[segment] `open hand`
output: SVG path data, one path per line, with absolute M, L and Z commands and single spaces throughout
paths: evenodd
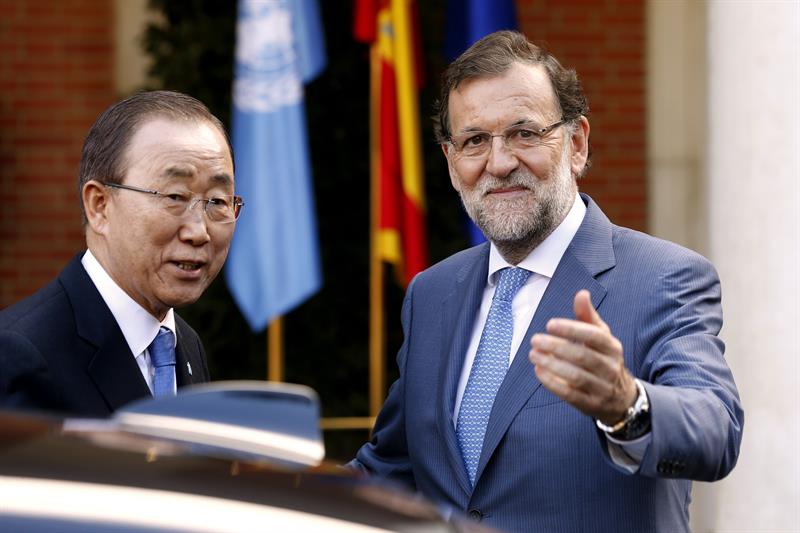
M 591 304 L 590 293 L 586 290 L 581 290 L 575 295 L 574 302 L 575 319 L 553 318 L 547 324 L 545 333 L 535 334 L 532 338 L 529 359 L 535 366 L 536 375 L 543 385 L 554 394 L 586 414 L 608 425 L 612 425 L 624 419 L 627 410 L 636 400 L 637 388 L 633 377 L 624 365 L 622 345 Z

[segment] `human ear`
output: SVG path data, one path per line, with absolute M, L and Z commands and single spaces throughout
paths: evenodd
M 570 141 L 572 150 L 570 160 L 571 169 L 573 176 L 581 176 L 585 168 L 588 157 L 589 138 L 590 128 L 588 120 L 585 116 L 581 116 L 571 135 Z
M 98 181 L 94 180 L 90 180 L 84 184 L 81 192 L 84 209 L 85 214 L 89 228 L 95 233 L 100 234 L 105 234 L 108 223 L 110 191 Z

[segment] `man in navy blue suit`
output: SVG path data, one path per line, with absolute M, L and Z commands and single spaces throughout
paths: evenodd
M 174 394 L 179 386 L 209 380 L 205 354 L 197 334 L 172 309 L 196 301 L 218 273 L 224 263 L 242 202 L 235 194 L 232 152 L 224 127 L 202 103 L 187 95 L 166 91 L 141 92 L 110 107 L 95 121 L 84 142 L 79 175 L 79 187 L 87 250 L 75 256 L 56 279 L 35 294 L 0 312 L 0 407 L 50 410 L 72 415 L 105 416 L 128 402 L 153 394 Z
M 517 32 L 497 32 L 476 43 L 446 69 L 435 125 L 452 181 L 468 213 L 490 242 L 458 253 L 419 274 L 408 287 L 402 313 L 405 338 L 397 358 L 400 372 L 377 419 L 371 441 L 363 446 L 350 466 L 405 483 L 433 499 L 493 526 L 512 531 L 686 531 L 692 479 L 712 481 L 726 476 L 736 464 L 742 433 L 743 413 L 734 380 L 723 356 L 721 294 L 717 273 L 708 261 L 687 249 L 611 223 L 591 198 L 578 192 L 577 182 L 589 164 L 588 104 L 575 74 Z

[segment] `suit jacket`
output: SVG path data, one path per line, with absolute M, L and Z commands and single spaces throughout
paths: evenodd
M 43 409 L 77 416 L 105 416 L 129 402 L 152 395 L 117 323 L 81 263 L 82 254 L 78 254 L 52 282 L 31 296 L 0 312 L 0 407 Z M 176 378 L 178 387 L 210 380 L 202 345 L 195 331 L 176 314 Z
M 474 488 L 470 486 L 457 441 L 452 417 L 458 379 L 488 273 L 488 243 L 460 252 L 419 274 L 408 287 L 402 311 L 404 342 L 397 357 L 400 373 L 377 420 L 371 441 L 360 448 L 353 466 L 408 484 L 439 503 L 456 508 L 495 527 L 515 531 L 581 532 L 636 531 L 687 531 L 691 479 L 714 480 L 725 476 L 736 464 L 744 417 L 733 378 L 723 357 L 724 345 L 717 336 L 722 324 L 720 285 L 716 272 L 707 260 L 688 250 L 632 230 L 613 226 L 589 196 L 581 195 L 587 206 L 586 216 L 555 271 L 495 399 L 483 445 Z M 531 334 L 543 331 L 550 317 L 573 317 L 572 304 L 575 293 L 584 287 L 591 292 L 593 304 L 623 345 L 627 369 L 643 381 L 651 404 L 652 440 L 635 475 L 626 472 L 610 460 L 605 437 L 592 420 L 542 387 L 528 358 Z

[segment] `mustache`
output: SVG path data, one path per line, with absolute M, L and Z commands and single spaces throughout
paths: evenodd
M 519 187 L 534 191 L 539 185 L 539 180 L 527 172 L 517 170 L 503 178 L 499 178 L 491 176 L 487 176 L 482 179 L 478 180 L 478 192 L 482 197 L 493 190 L 506 188 Z

